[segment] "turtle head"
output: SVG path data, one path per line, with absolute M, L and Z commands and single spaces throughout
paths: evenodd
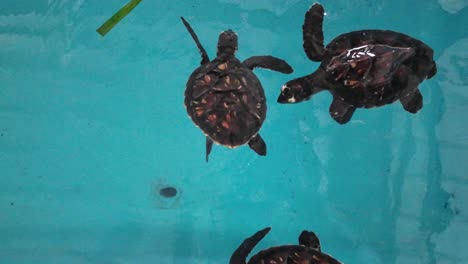
M 278 103 L 286 104 L 297 103 L 310 99 L 311 96 L 317 93 L 326 89 L 329 85 L 325 80 L 325 76 L 326 72 L 320 68 L 312 74 L 306 76 L 294 79 L 288 82 L 281 87 L 281 93 L 277 99 Z
M 306 247 L 314 249 L 318 251 L 321 251 L 319 238 L 316 236 L 314 232 L 303 230 L 299 237 L 299 244 L 302 245 L 306 246 Z
M 217 48 L 217 55 L 225 54 L 234 55 L 234 54 L 237 50 L 238 46 L 238 40 L 237 35 L 233 30 L 229 29 L 220 34 L 219 37 Z
M 298 103 L 309 99 L 311 95 L 310 89 L 309 88 L 310 86 L 306 83 L 304 78 L 300 78 L 289 81 L 281 87 L 281 92 L 277 100 L 279 104 L 280 103 L 285 104 Z

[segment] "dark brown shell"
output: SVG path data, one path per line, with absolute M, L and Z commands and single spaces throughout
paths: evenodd
M 336 86 L 327 88 L 336 92 L 356 107 L 371 107 L 378 106 L 390 103 L 400 98 L 400 93 L 406 86 L 407 79 L 410 74 L 415 75 L 422 81 L 433 76 L 436 72 L 435 62 L 433 60 L 433 51 L 429 46 L 418 40 L 404 34 L 387 30 L 362 30 L 342 34 L 330 42 L 325 48 L 325 52 L 322 60 L 321 67 L 328 72 L 327 79 L 330 83 L 337 83 L 341 84 Z M 382 53 L 378 61 L 373 61 L 377 65 L 369 64 L 369 60 L 364 60 L 356 59 L 353 63 L 358 66 L 355 71 L 342 70 L 336 71 L 331 71 L 329 65 L 338 60 L 351 50 L 365 45 L 381 45 L 393 50 L 402 50 L 406 48 L 411 49 L 411 56 L 397 62 L 396 53 Z M 373 69 L 376 71 L 364 77 L 363 73 Z
M 248 264 L 292 264 L 290 263 L 299 264 L 307 263 L 314 264 L 338 264 L 342 263 L 332 257 L 328 255 L 317 250 L 300 245 L 291 245 L 287 246 L 282 246 L 274 247 L 261 251 L 254 256 L 249 260 Z
M 195 124 L 209 137 L 215 142 L 230 147 L 234 147 L 242 145 L 246 143 L 254 136 L 258 133 L 266 116 L 266 102 L 264 92 L 259 80 L 250 69 L 244 67 L 237 59 L 233 58 L 226 61 L 219 61 L 215 60 L 211 62 L 201 66 L 194 71 L 187 82 L 185 94 L 185 104 L 187 112 Z
M 350 88 L 380 86 L 390 83 L 403 62 L 414 55 L 414 49 L 410 48 L 404 48 L 392 47 L 384 45 L 372 45 L 372 44 L 351 49 L 337 56 L 333 57 L 327 66 L 327 72 L 331 73 L 335 81 L 341 82 Z

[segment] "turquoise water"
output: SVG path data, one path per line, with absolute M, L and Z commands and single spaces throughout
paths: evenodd
M 275 245 L 295 243 L 302 229 L 314 230 L 321 239 L 323 250 L 346 263 L 468 263 L 468 251 L 463 250 L 468 242 L 468 177 L 465 171 L 468 160 L 467 112 L 468 108 L 468 4 L 467 0 L 371 1 L 322 1 L 327 13 L 324 24 L 325 43 L 341 33 L 359 29 L 380 28 L 401 31 L 424 41 L 434 49 L 439 72 L 435 78 L 419 85 L 425 101 L 423 109 L 415 116 L 405 112 L 399 103 L 370 110 L 358 109 L 350 123 L 341 127 L 327 114 L 332 95 L 322 92 L 307 102 L 295 105 L 280 105 L 275 102 L 281 85 L 288 80 L 314 71 L 318 64 L 308 60 L 303 52 L 301 30 L 304 14 L 313 2 L 301 0 L 264 0 L 144 1 L 104 38 L 94 31 L 128 1 L 1 0 L 0 9 L 0 263 L 228 263 L 230 255 L 243 239 L 265 226 L 273 229 L 254 251 Z M 268 157 L 259 157 L 246 146 L 231 150 L 215 145 L 208 164 L 204 162 L 205 138 L 187 116 L 183 104 L 184 87 L 189 75 L 199 64 L 200 55 L 179 18 L 181 14 L 191 23 L 209 54 L 214 57 L 218 33 L 230 27 L 239 34 L 239 58 L 269 54 L 286 59 L 296 69 L 292 75 L 255 70 L 265 89 L 269 110 L 261 133 L 268 146 Z M 175 198 L 160 197 L 159 188 L 173 186 L 179 191 Z

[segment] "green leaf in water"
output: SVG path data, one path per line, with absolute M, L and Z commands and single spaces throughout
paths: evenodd
M 107 34 L 115 25 L 132 11 L 142 0 L 130 0 L 130 2 L 128 3 L 110 18 L 100 27 L 96 30 L 101 36 L 103 36 Z

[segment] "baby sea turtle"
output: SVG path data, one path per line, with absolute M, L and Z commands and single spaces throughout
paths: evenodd
M 316 2 L 306 13 L 303 28 L 303 47 L 309 59 L 313 61 L 321 61 L 319 68 L 312 74 L 289 81 L 281 89 L 281 93 L 278 99 L 278 103 L 297 103 L 308 99 L 313 95 L 324 90 L 329 90 L 334 97 L 329 110 L 331 116 L 340 124 L 345 124 L 350 120 L 356 108 L 368 108 L 386 105 L 399 99 L 405 110 L 411 113 L 417 113 L 422 107 L 422 96 L 418 89 L 419 83 L 434 76 L 437 72 L 436 65 L 433 59 L 433 50 L 423 42 L 401 33 L 387 30 L 361 30 L 343 34 L 334 39 L 324 49 L 322 25 L 324 14 L 324 8 Z
M 252 70 L 256 67 L 265 68 L 284 73 L 292 73 L 293 69 L 286 61 L 270 56 L 253 56 L 242 62 L 235 57 L 235 53 L 238 47 L 237 36 L 231 29 L 220 33 L 217 48 L 217 57 L 211 61 L 192 28 L 185 19 L 181 17 L 184 24 L 197 45 L 202 57 L 201 64 L 191 75 L 186 85 L 185 96 L 185 104 L 187 112 L 193 121 L 206 135 L 206 161 L 210 153 L 213 142 L 232 148 L 248 143 L 248 144 L 258 155 L 266 156 L 266 144 L 258 133 L 266 116 L 267 107 L 264 91 L 260 82 Z
M 248 264 L 328 264 L 340 264 L 341 262 L 326 254 L 321 252 L 320 242 L 317 236 L 313 232 L 303 231 L 299 237 L 299 245 L 287 245 L 274 247 L 261 251 L 252 257 L 248 262 Z M 259 231 L 252 236 L 246 239 L 236 250 L 231 257 L 230 264 L 246 264 L 246 258 L 253 249 L 265 236 L 271 229 L 269 227 Z

